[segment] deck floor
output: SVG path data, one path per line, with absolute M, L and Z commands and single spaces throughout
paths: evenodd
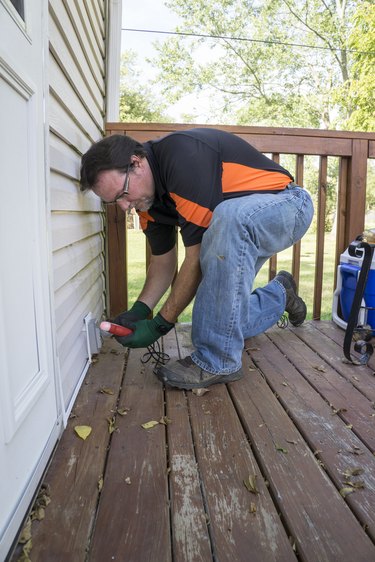
M 128 354 L 112 339 L 107 339 L 80 392 L 67 428 L 57 448 L 43 485 L 44 495 L 51 498 L 42 520 L 34 520 L 31 527 L 32 547 L 29 557 L 33 561 L 148 562 L 291 562 L 297 560 L 309 562 L 368 562 L 375 559 L 375 386 L 374 365 L 354 367 L 342 361 L 343 331 L 330 322 L 309 322 L 297 329 L 274 329 L 248 341 L 243 357 L 244 379 L 228 385 L 216 385 L 203 395 L 163 388 L 152 372 L 154 365 L 140 363 L 144 350 L 133 350 Z M 164 349 L 172 358 L 188 354 L 190 326 L 182 325 L 164 338 Z M 78 424 L 92 426 L 92 432 L 84 442 L 73 430 Z M 152 420 L 160 422 L 151 429 L 144 429 L 141 425 Z

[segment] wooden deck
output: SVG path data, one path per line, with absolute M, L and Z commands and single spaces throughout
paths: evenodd
M 297 329 L 274 329 L 249 341 L 243 355 L 244 379 L 228 385 L 217 385 L 201 396 L 177 390 L 165 390 L 153 374 L 153 365 L 140 363 L 144 350 L 132 350 L 128 355 L 112 338 L 106 341 L 81 390 L 72 416 L 45 477 L 44 496 L 51 498 L 42 520 L 32 522 L 31 561 L 150 562 L 288 562 L 298 560 L 309 562 L 368 562 L 375 559 L 375 386 L 374 365 L 354 367 L 342 362 L 343 331 L 329 322 L 309 322 Z M 164 338 L 164 349 L 172 357 L 187 355 L 189 347 L 189 326 L 184 325 Z M 76 425 L 91 425 L 93 433 L 84 441 L 73 432 Z M 145 430 L 141 425 L 152 420 L 163 422 Z

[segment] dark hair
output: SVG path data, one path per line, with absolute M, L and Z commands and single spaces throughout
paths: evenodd
M 146 152 L 142 144 L 128 136 L 122 135 L 110 135 L 93 144 L 90 148 L 82 157 L 80 175 L 80 183 L 81 191 L 92 189 L 97 181 L 99 172 L 106 170 L 125 170 L 130 163 L 132 154 L 142 157 L 146 157 Z

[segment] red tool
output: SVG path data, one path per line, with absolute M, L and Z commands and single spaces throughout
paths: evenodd
M 117 324 L 116 324 L 106 321 L 104 321 L 100 323 L 100 329 L 106 332 L 119 336 L 125 336 L 129 335 L 134 332 L 128 328 Z

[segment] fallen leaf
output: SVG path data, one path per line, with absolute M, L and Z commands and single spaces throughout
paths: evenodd
M 99 392 L 103 394 L 114 395 L 114 391 L 110 388 L 105 387 L 101 387 L 99 390 Z
M 108 429 L 110 435 L 111 434 L 118 428 L 115 425 L 115 418 L 114 416 L 111 418 L 107 418 L 108 425 Z
M 318 371 L 321 372 L 326 372 L 326 370 L 324 366 L 322 365 L 314 365 L 313 368 Z
M 353 428 L 353 425 L 352 424 L 348 424 L 347 423 L 346 428 L 351 429 Z
M 249 510 L 250 513 L 255 515 L 257 510 L 256 505 L 254 502 L 251 502 Z
M 102 490 L 104 481 L 102 474 L 99 478 L 98 483 L 98 488 L 99 492 Z
M 331 415 L 335 415 L 339 413 L 343 413 L 347 411 L 346 408 L 339 408 L 337 409 L 333 409 L 333 411 Z
M 288 387 L 289 386 L 287 382 L 282 382 L 282 385 L 286 387 Z
M 340 489 L 340 495 L 344 498 L 348 495 L 354 492 L 354 489 L 350 487 L 342 487 L 344 488 Z
M 363 481 L 351 482 L 353 481 L 348 481 L 344 482 L 345 485 L 351 487 L 355 489 L 362 489 L 365 487 Z
M 145 430 L 150 429 L 160 424 L 158 423 L 160 422 L 156 421 L 152 420 L 152 421 L 147 422 L 143 424 L 142 423 L 142 428 L 147 429 Z
M 288 452 L 288 450 L 279 445 L 276 444 L 275 446 L 277 451 L 279 451 L 285 454 L 289 453 Z
M 24 526 L 21 534 L 18 540 L 19 544 L 26 544 L 31 538 L 31 517 L 28 517 Z
M 160 424 L 167 425 L 173 422 L 172 421 L 172 420 L 167 417 L 168 416 L 163 416 L 159 421 Z
M 354 469 L 347 468 L 342 474 L 347 477 L 360 475 L 364 473 L 364 469 L 360 467 L 356 468 L 352 468 Z
M 90 435 L 92 431 L 92 427 L 83 425 L 81 426 L 75 426 L 74 429 L 76 433 L 81 439 L 86 440 L 89 435 Z
M 120 416 L 124 416 L 127 415 L 127 414 L 130 410 L 130 408 L 126 408 L 127 407 L 123 408 L 119 408 L 116 410 L 116 414 L 117 412 Z
M 252 475 L 254 476 L 249 475 L 249 477 L 243 481 L 243 482 L 245 486 L 249 492 L 254 494 L 258 494 L 259 492 L 256 485 L 256 481 L 257 475 Z
M 202 396 L 208 392 L 209 392 L 209 389 L 205 388 L 194 388 L 193 390 L 192 388 L 192 393 L 198 396 Z

